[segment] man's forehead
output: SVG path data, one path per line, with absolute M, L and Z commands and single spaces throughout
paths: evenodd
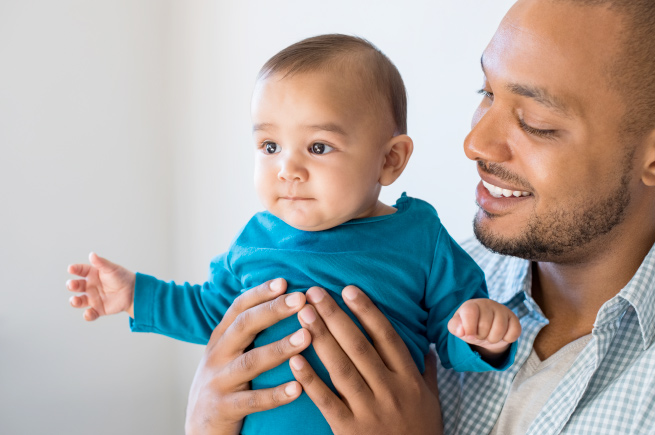
M 530 98 L 567 116 L 582 112 L 583 107 L 593 103 L 596 95 L 607 91 L 611 86 L 608 72 L 617 58 L 622 23 L 618 15 L 604 8 L 577 6 L 565 1 L 559 2 L 539 0 L 519 0 L 506 15 L 482 57 L 483 70 L 493 76 L 500 77 L 502 86 L 514 94 Z

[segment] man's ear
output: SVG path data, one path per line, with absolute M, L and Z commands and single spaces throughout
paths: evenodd
M 647 137 L 645 147 L 645 154 L 644 154 L 642 178 L 643 183 L 650 187 L 655 187 L 655 129 Z
M 386 151 L 385 160 L 380 174 L 379 183 L 383 186 L 387 186 L 391 184 L 401 175 L 405 168 L 413 151 L 413 140 L 408 136 L 403 134 L 401 135 L 395 136 L 385 145 Z

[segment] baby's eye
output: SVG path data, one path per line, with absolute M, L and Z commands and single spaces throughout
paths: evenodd
M 263 149 L 265 154 L 275 154 L 280 152 L 281 151 L 281 147 L 277 144 L 273 142 L 264 142 L 262 146 Z
M 334 150 L 333 149 L 332 147 L 323 143 L 317 143 L 319 142 L 312 144 L 310 148 L 310 152 L 314 154 L 326 154 Z

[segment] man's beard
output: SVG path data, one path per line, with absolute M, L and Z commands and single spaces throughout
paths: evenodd
M 608 233 L 625 219 L 626 209 L 630 202 L 629 182 L 630 178 L 628 173 L 632 166 L 628 164 L 625 168 L 619 184 L 616 189 L 605 197 L 589 201 L 581 205 L 558 208 L 545 215 L 538 216 L 533 214 L 530 218 L 521 236 L 509 239 L 485 229 L 477 215 L 474 221 L 474 233 L 478 240 L 487 248 L 495 253 L 537 261 L 554 261 L 574 252 L 600 236 Z M 488 220 L 495 217 L 480 209 Z

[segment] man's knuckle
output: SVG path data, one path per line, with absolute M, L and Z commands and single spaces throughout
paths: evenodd
M 317 402 L 318 402 L 320 408 L 327 409 L 325 410 L 332 408 L 334 405 L 332 396 L 329 391 L 324 391 L 319 394 L 317 398 Z
M 279 341 L 272 344 L 271 349 L 273 356 L 278 357 L 285 356 L 287 347 L 283 341 Z
M 256 409 L 258 409 L 260 405 L 260 399 L 258 394 L 253 394 L 249 395 L 246 401 L 246 407 L 251 410 Z
M 336 314 L 338 309 L 336 303 L 332 302 L 330 303 L 326 303 L 321 312 L 321 317 L 325 319 L 328 319 Z
M 239 365 L 241 370 L 245 371 L 249 371 L 253 369 L 255 365 L 256 361 L 256 359 L 253 352 L 245 352 L 247 353 L 243 354 L 239 361 Z
M 357 339 L 356 339 L 353 345 L 353 351 L 358 355 L 364 355 L 370 352 L 371 348 L 371 346 L 367 339 L 365 337 L 361 337 Z
M 389 326 L 382 328 L 382 337 L 385 342 L 390 344 L 391 346 L 399 341 L 400 341 L 400 337 L 393 327 Z
M 346 357 L 339 359 L 335 364 L 335 368 L 338 373 L 346 379 L 351 377 L 354 374 L 352 362 Z

